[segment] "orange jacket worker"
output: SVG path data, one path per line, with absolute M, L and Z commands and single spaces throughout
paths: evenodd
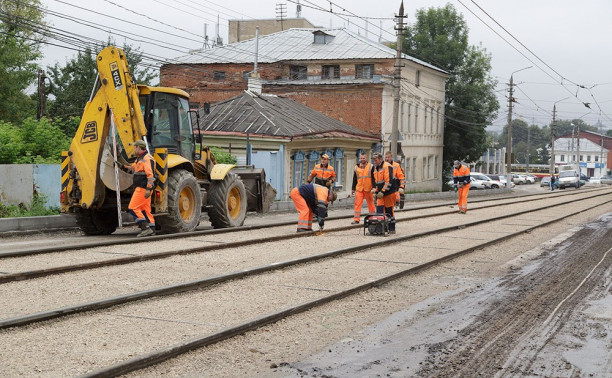
M 365 154 L 361 154 L 359 164 L 355 166 L 352 187 L 352 194 L 355 198 L 354 203 L 354 216 L 352 224 L 358 224 L 360 221 L 361 210 L 363 203 L 364 198 L 367 204 L 369 213 L 375 213 L 376 210 L 372 193 L 373 183 L 371 173 L 373 166 L 368 162 Z
M 125 165 L 122 167 L 130 171 L 134 172 L 134 184 L 135 188 L 130 202 L 128 206 L 129 211 L 134 218 L 136 223 L 142 230 L 137 236 L 139 237 L 153 235 L 155 234 L 155 221 L 151 211 L 151 196 L 155 180 L 153 172 L 155 163 L 152 156 L 147 151 L 146 144 L 143 140 L 139 140 L 133 143 L 136 161 L 129 166 Z
M 405 186 L 405 177 L 404 172 L 398 162 L 394 161 L 390 150 L 385 153 L 385 161 L 391 165 L 393 169 L 392 186 L 396 191 L 396 203 L 400 203 L 400 208 L 403 208 L 403 198 Z
M 321 156 L 321 163 L 316 165 L 310 174 L 307 180 L 308 183 L 311 183 L 313 179 L 315 184 L 331 187 L 333 183 L 336 179 L 336 174 L 334 168 L 329 163 L 329 157 L 326 153 Z
M 455 191 L 458 191 L 458 206 L 460 214 L 466 214 L 467 210 L 467 199 L 470 187 L 470 170 L 468 166 L 463 164 L 459 161 L 454 161 L 453 165 L 454 165 L 453 179 Z
M 329 202 L 334 201 L 337 195 L 326 187 L 315 184 L 304 184 L 291 190 L 290 196 L 293 201 L 296 208 L 298 210 L 299 216 L 297 227 L 297 232 L 312 231 L 312 225 L 313 215 L 317 215 L 319 227 L 322 230 L 324 226 L 324 222 L 327 215 L 327 207 Z
M 374 153 L 373 158 L 374 162 L 374 166 L 372 170 L 372 179 L 375 186 L 371 191 L 376 194 L 377 201 L 376 206 L 376 213 L 386 213 L 389 218 L 389 232 L 393 234 L 395 233 L 395 219 L 394 217 L 395 191 L 392 186 L 393 169 L 391 165 L 384 161 L 381 153 Z

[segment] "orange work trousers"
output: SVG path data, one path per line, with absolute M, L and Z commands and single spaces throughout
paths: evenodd
M 354 210 L 354 221 L 359 222 L 360 220 L 361 209 L 363 204 L 364 198 L 366 201 L 369 213 L 375 213 L 376 211 L 374 202 L 373 195 L 370 191 L 355 191 Z
M 302 196 L 300 194 L 298 188 L 293 188 L 290 193 L 290 197 L 293 201 L 296 208 L 299 214 L 299 217 L 297 227 L 298 230 L 303 229 L 308 230 L 312 230 L 312 225 L 313 213 Z
M 138 223 L 143 221 L 147 221 L 151 225 L 155 224 L 154 218 L 151 212 L 151 197 L 145 198 L 146 188 L 137 187 L 135 189 L 130 202 L 128 208 L 136 218 L 135 220 L 137 224 Z
M 387 195 L 383 196 L 383 198 L 379 199 L 377 199 L 376 205 L 379 206 L 383 206 L 386 208 L 394 208 L 396 197 L 395 193 L 394 193 Z M 395 216 L 394 215 L 394 211 L 393 210 L 391 215 Z
M 470 185 L 468 184 L 466 185 L 461 186 L 463 187 L 458 188 L 458 207 L 460 212 L 464 212 L 464 214 L 467 210 L 467 199 L 469 191 Z

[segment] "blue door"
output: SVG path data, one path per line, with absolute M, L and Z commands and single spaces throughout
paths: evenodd
M 265 171 L 266 179 L 277 192 L 275 200 L 280 200 L 283 192 L 282 177 L 282 157 L 280 151 L 252 151 L 251 162 L 256 168 L 263 168 Z

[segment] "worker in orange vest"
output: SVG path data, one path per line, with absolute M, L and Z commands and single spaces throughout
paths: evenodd
M 136 157 L 135 162 L 130 165 L 120 165 L 123 169 L 134 173 L 134 184 L 135 188 L 130 202 L 128 206 L 129 213 L 134 217 L 136 225 L 138 225 L 142 231 L 136 236 L 140 237 L 154 235 L 155 233 L 155 221 L 151 211 L 151 195 L 154 188 L 155 176 L 154 178 L 155 163 L 152 156 L 148 153 L 146 143 L 142 140 L 138 140 L 132 143 Z
M 337 197 L 336 193 L 326 187 L 315 184 L 304 184 L 291 190 L 290 195 L 299 214 L 297 228 L 297 232 L 301 232 L 312 231 L 312 224 L 313 216 L 316 215 L 318 220 L 319 229 L 323 231 L 325 219 L 327 216 L 327 207 L 329 202 L 333 202 Z
M 385 153 L 385 161 L 393 167 L 392 187 L 396 192 L 396 204 L 398 204 L 401 210 L 404 206 L 404 199 L 405 177 L 404 172 L 398 162 L 394 161 L 390 150 Z
M 329 165 L 329 155 L 323 154 L 321 157 L 321 163 L 316 165 L 310 174 L 307 180 L 308 183 L 311 183 L 314 178 L 314 183 L 319 185 L 326 186 L 331 189 L 333 183 L 336 179 L 336 174 L 333 166 Z
M 352 187 L 352 194 L 355 198 L 354 203 L 354 216 L 352 224 L 358 224 L 360 221 L 361 210 L 363 203 L 364 198 L 367 204 L 369 213 L 375 213 L 376 211 L 372 192 L 371 191 L 373 187 L 372 175 L 371 173 L 373 166 L 368 162 L 365 154 L 360 154 L 359 161 L 359 165 L 355 165 Z
M 377 200 L 376 205 L 376 213 L 386 213 L 389 218 L 389 231 L 391 234 L 395 234 L 395 229 L 394 206 L 396 197 L 395 192 L 392 186 L 391 180 L 393 176 L 393 170 L 392 166 L 383 160 L 382 154 L 378 153 L 374 153 L 373 157 L 374 163 L 374 167 L 372 170 L 372 179 L 375 186 L 372 191 L 376 196 Z
M 466 214 L 467 210 L 467 199 L 470 187 L 470 171 L 469 167 L 456 160 L 453 164 L 454 168 L 453 177 L 454 189 L 458 194 L 458 206 L 460 214 Z

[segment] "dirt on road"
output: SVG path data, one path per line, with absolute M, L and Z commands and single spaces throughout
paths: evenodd
M 503 277 L 481 280 L 462 277 L 463 282 L 454 282 L 459 289 L 442 293 L 394 314 L 383 321 L 366 329 L 360 337 L 345 339 L 303 360 L 280 367 L 273 375 L 278 376 L 353 377 L 466 377 L 481 376 L 490 377 L 533 376 L 556 377 L 609 377 L 612 373 L 612 214 L 607 214 L 598 220 L 548 243 L 531 252 L 536 259 L 525 265 L 519 261 L 508 263 L 510 273 Z M 528 254 L 520 256 L 521 260 L 528 258 Z

